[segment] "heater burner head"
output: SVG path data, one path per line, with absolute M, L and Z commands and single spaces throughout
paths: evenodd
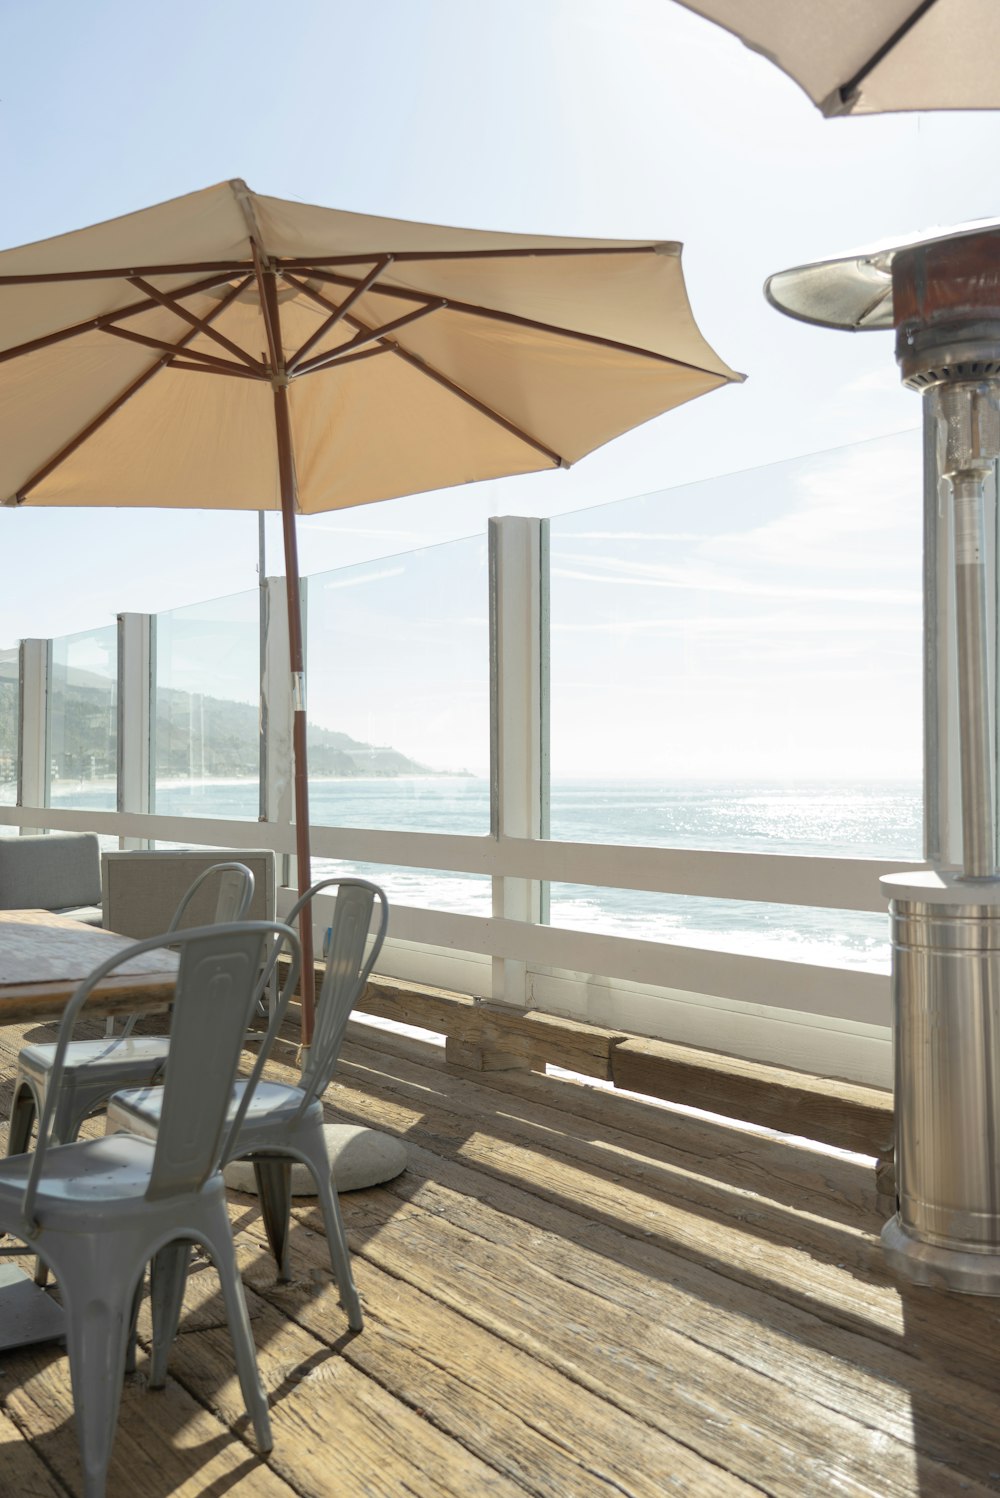
M 892 259 L 893 315 L 896 328 L 896 354 L 904 384 L 921 390 L 936 384 L 994 379 L 1000 374 L 1000 230 L 994 228 L 899 249 Z
M 796 267 L 773 274 L 766 282 L 765 293 L 772 305 L 785 314 L 816 325 L 852 331 L 885 330 L 899 326 L 914 313 L 921 322 L 929 308 L 924 299 L 956 309 L 1000 305 L 1000 220 L 983 220 L 946 229 L 937 228 L 904 240 L 887 241 L 837 258 Z M 905 310 L 898 305 L 900 276 L 913 278 Z
M 995 321 L 987 322 L 937 324 L 930 327 L 901 328 L 897 331 L 896 354 L 904 386 L 920 391 L 943 384 L 966 383 L 1000 380 L 1000 312 Z

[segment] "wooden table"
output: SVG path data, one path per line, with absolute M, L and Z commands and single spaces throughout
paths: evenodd
M 45 910 L 0 911 L 0 1024 L 57 1021 L 80 981 L 109 956 L 134 944 L 130 939 Z M 101 983 L 89 997 L 84 1011 L 92 1015 L 165 1010 L 171 1002 L 178 961 L 176 954 L 155 949 L 133 960 Z M 0 1264 L 0 1350 L 64 1338 L 64 1311 L 17 1266 Z M 24 1248 L 0 1246 L 0 1253 L 24 1253 Z
M 109 956 L 132 945 L 132 940 L 51 912 L 39 910 L 0 910 L 0 1024 L 57 1021 L 79 982 Z M 178 961 L 176 954 L 156 949 L 132 960 L 126 967 L 103 981 L 89 997 L 84 1011 L 92 1015 L 166 1010 L 171 1002 Z

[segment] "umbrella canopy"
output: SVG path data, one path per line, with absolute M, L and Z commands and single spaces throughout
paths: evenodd
M 678 244 L 531 237 L 398 222 L 261 196 L 236 179 L 99 225 L 0 253 L 0 502 L 17 505 L 142 506 L 282 510 L 288 584 L 294 721 L 296 830 L 301 890 L 310 884 L 305 709 L 294 514 L 322 512 L 476 480 L 568 465 L 605 442 L 671 408 L 740 377 L 716 356 L 697 329 L 686 297 Z M 310 1032 L 311 949 L 304 929 L 304 1033 Z
M 750 49 L 762 53 L 797 82 L 826 116 L 919 110 L 1000 108 L 1000 76 L 995 62 L 1000 50 L 1000 8 L 991 0 L 678 0 L 685 6 L 737 35 Z
M 145 505 L 281 509 L 282 487 L 273 409 L 274 381 L 284 380 L 294 455 L 296 511 L 313 513 L 481 479 L 566 465 L 639 423 L 736 378 L 698 333 L 684 290 L 679 245 L 542 238 L 442 228 L 361 216 L 251 194 L 241 182 L 228 182 L 123 218 L 0 254 L 0 500 L 55 505 Z M 277 302 L 271 332 L 263 311 L 259 267 Z

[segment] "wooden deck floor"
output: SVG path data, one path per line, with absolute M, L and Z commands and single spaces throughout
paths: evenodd
M 710 1495 L 968 1495 L 1000 1491 L 1000 1303 L 898 1289 L 882 1265 L 871 1168 L 555 1078 L 512 1072 L 480 1075 L 445 1066 L 440 1047 L 355 1025 L 331 1099 L 338 1115 L 406 1136 L 410 1167 L 390 1185 L 344 1196 L 343 1205 L 367 1321 L 361 1336 L 347 1335 L 313 1208 L 296 1208 L 293 1284 L 276 1286 L 254 1198 L 232 1196 L 232 1214 L 264 1381 L 271 1397 L 275 1449 L 265 1463 L 256 1457 L 244 1422 L 214 1272 L 203 1264 L 194 1272 L 167 1391 L 147 1393 L 142 1370 L 127 1380 L 109 1484 L 111 1498 L 238 1494 L 238 1498 L 412 1498 Z M 52 1498 L 80 1492 L 67 1363 L 58 1347 L 3 1355 L 0 1379 L 0 1494 Z M 9 1079 L 19 1036 L 6 1033 L 1 1071 Z

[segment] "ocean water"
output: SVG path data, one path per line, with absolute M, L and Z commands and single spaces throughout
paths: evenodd
M 550 836 L 565 841 L 666 846 L 799 855 L 915 859 L 921 858 L 921 792 L 918 782 L 769 783 L 608 781 L 555 781 L 551 792 Z M 769 957 L 884 972 L 889 970 L 888 917 L 882 915 L 657 894 L 562 883 L 550 886 L 550 921 L 555 925 Z M 478 777 L 426 777 L 312 781 L 311 818 L 314 824 L 486 835 L 489 829 L 488 781 Z M 397 902 L 484 916 L 491 912 L 491 884 L 488 878 L 437 871 L 316 860 L 314 874 L 355 872 L 376 878 Z M 162 814 L 257 819 L 257 783 L 248 781 L 161 784 L 155 807 Z M 83 784 L 53 786 L 52 804 L 114 810 L 114 787 Z

